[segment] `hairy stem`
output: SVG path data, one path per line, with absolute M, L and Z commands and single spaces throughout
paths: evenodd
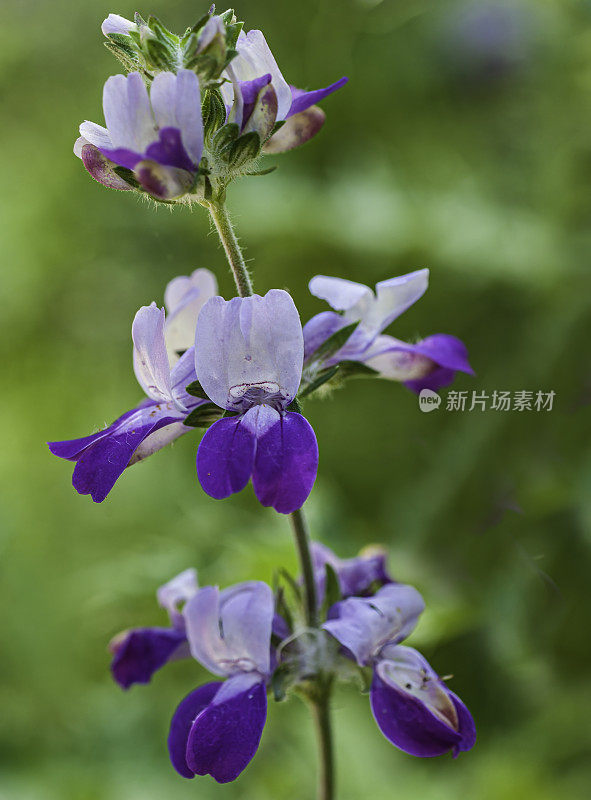
M 247 297 L 253 295 L 253 288 L 242 251 L 235 233 L 225 204 L 213 201 L 208 204 L 209 212 L 225 251 L 236 285 L 239 297 Z
M 318 734 L 320 768 L 318 795 L 318 800 L 334 800 L 334 766 L 331 728 L 329 712 L 330 696 L 330 681 L 318 675 L 314 692 L 310 702 Z M 247 270 L 243 254 L 226 208 L 222 202 L 210 201 L 207 205 L 232 271 L 239 297 L 247 297 L 253 295 L 253 286 Z M 306 621 L 310 628 L 320 628 L 317 593 L 311 552 L 309 531 L 303 510 L 299 509 L 289 516 L 299 557 L 304 584 Z
M 318 785 L 318 800 L 332 800 L 336 797 L 335 792 L 334 758 L 333 753 L 333 741 L 330 717 L 330 685 L 327 685 L 322 694 L 312 705 L 313 714 L 316 725 L 319 753 L 320 771 Z
M 289 517 L 299 558 L 304 584 L 306 618 L 309 628 L 319 628 L 318 607 L 316 585 L 311 554 L 309 528 L 303 510 L 299 509 L 293 512 Z

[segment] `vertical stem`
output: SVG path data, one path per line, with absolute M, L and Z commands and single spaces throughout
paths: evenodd
M 329 713 L 330 695 L 330 681 L 320 675 L 316 679 L 316 689 L 311 704 L 318 734 L 320 769 L 318 795 L 318 800 L 334 800 L 334 765 L 331 726 Z M 243 255 L 225 205 L 221 202 L 211 201 L 207 205 L 232 271 L 239 297 L 247 297 L 253 295 L 253 288 Z M 306 621 L 310 628 L 320 628 L 317 593 L 311 553 L 309 529 L 303 512 L 301 508 L 289 516 L 299 557 L 304 582 Z
M 317 601 L 316 585 L 310 548 L 310 537 L 307 522 L 303 510 L 299 509 L 295 511 L 289 516 L 299 557 L 304 584 L 307 624 L 313 628 L 319 628 Z
M 211 217 L 225 251 L 231 269 L 233 274 L 239 296 L 245 297 L 253 295 L 253 288 L 241 248 L 234 231 L 226 206 L 222 203 L 213 201 L 208 204 Z
M 318 800 L 335 800 L 335 783 L 332 730 L 330 720 L 330 686 L 327 686 L 320 697 L 312 705 L 313 713 L 316 725 L 319 748 L 319 754 L 320 770 L 318 786 Z

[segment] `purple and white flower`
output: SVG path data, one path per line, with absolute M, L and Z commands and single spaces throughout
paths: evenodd
M 446 685 L 433 670 L 421 654 L 412 648 L 400 644 L 413 630 L 424 607 L 422 597 L 412 586 L 392 583 L 380 589 L 372 598 L 351 597 L 336 604 L 329 610 L 329 619 L 323 626 L 343 647 L 345 653 L 363 667 L 371 666 L 373 670 L 370 700 L 373 715 L 383 735 L 398 748 L 412 755 L 424 757 L 438 756 L 451 750 L 455 756 L 473 746 L 476 736 L 474 722 L 466 706 Z
M 309 320 L 304 327 L 305 361 L 312 364 L 315 360 L 315 354 L 329 338 L 352 323 L 359 323 L 343 347 L 315 366 L 324 369 L 345 361 L 360 361 L 376 371 L 379 377 L 402 382 L 410 389 L 418 393 L 423 388 L 437 390 L 451 383 L 457 371 L 473 374 L 465 345 L 458 338 L 445 334 L 436 334 L 411 345 L 380 333 L 424 294 L 428 285 L 429 269 L 424 269 L 377 283 L 375 291 L 364 285 L 335 277 L 317 276 L 310 281 L 309 287 L 312 294 L 328 302 L 334 310 L 320 313 Z
M 188 778 L 209 774 L 220 784 L 235 780 L 251 761 L 258 748 L 267 714 L 266 685 L 272 672 L 271 637 L 274 612 L 274 599 L 271 590 L 265 583 L 255 581 L 240 584 L 220 592 L 217 587 L 206 587 L 199 590 L 185 606 L 183 613 L 191 655 L 209 671 L 226 680 L 202 685 L 191 693 L 181 702 L 172 718 L 168 740 L 168 749 L 173 766 L 181 776 Z
M 316 104 L 343 86 L 348 81 L 345 77 L 325 88 L 312 91 L 301 90 L 289 85 L 284 78 L 262 32 L 258 30 L 252 30 L 247 33 L 241 32 L 238 38 L 236 47 L 238 54 L 231 62 L 224 74 L 229 81 L 222 85 L 221 91 L 228 111 L 228 121 L 237 123 L 243 132 L 257 131 L 264 142 L 270 134 L 276 122 L 286 123 L 267 142 L 264 149 L 265 153 L 280 153 L 294 148 L 304 143 L 317 134 L 325 122 L 325 114 Z
M 189 412 L 207 402 L 188 395 L 184 387 L 195 381 L 193 340 L 196 321 L 202 305 L 217 289 L 215 278 L 208 270 L 196 270 L 191 277 L 175 279 L 168 285 L 165 296 L 168 315 L 154 303 L 139 309 L 132 324 L 133 362 L 136 376 L 147 397 L 137 406 L 124 414 L 108 427 L 92 435 L 78 439 L 48 443 L 51 452 L 59 457 L 76 462 L 73 475 L 73 487 L 81 494 L 90 494 L 93 500 L 98 503 L 104 500 L 125 468 L 147 457 L 192 429 L 182 424 Z
M 197 456 L 197 472 L 202 487 L 212 498 L 221 499 L 242 490 L 251 478 L 256 496 L 264 506 L 271 506 L 280 513 L 288 514 L 301 507 L 311 491 L 317 472 L 318 448 L 314 431 L 302 414 L 287 410 L 297 394 L 301 379 L 304 347 L 302 329 L 298 312 L 289 294 L 282 290 L 271 290 L 263 297 L 257 295 L 225 301 L 222 297 L 214 297 L 203 307 L 197 323 L 195 341 L 195 371 L 202 388 L 213 403 L 231 413 L 209 428 L 201 441 Z
M 80 138 L 75 142 L 74 151 L 94 178 L 110 188 L 126 190 L 131 188 L 130 184 L 114 171 L 117 166 L 133 171 L 134 177 L 143 189 L 156 198 L 166 200 L 175 199 L 189 192 L 195 183 L 203 150 L 203 129 L 199 80 L 194 72 L 182 69 L 176 74 L 162 71 L 153 79 L 149 94 L 140 72 L 111 76 L 104 85 L 103 104 L 106 127 L 87 121 L 80 125 Z
M 157 590 L 158 604 L 168 612 L 171 624 L 167 627 L 146 627 L 125 631 L 114 638 L 110 644 L 110 650 L 114 655 L 111 665 L 111 671 L 115 680 L 124 690 L 135 684 L 148 684 L 155 672 L 170 661 L 190 657 L 190 651 L 188 646 L 184 619 L 180 607 L 190 600 L 198 591 L 197 574 L 194 569 L 187 569 Z
M 337 577 L 342 598 L 367 595 L 377 585 L 382 586 L 393 582 L 386 565 L 386 552 L 380 548 L 374 547 L 368 548 L 356 557 L 348 559 L 342 559 L 326 546 L 318 542 L 311 542 L 311 552 L 315 576 L 319 605 L 323 602 L 326 586 L 326 566 L 331 567 Z

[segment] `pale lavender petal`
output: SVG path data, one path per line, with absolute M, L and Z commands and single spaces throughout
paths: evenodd
M 300 384 L 303 360 L 303 337 L 299 315 L 290 295 L 282 290 L 271 290 L 263 297 L 256 295 L 245 298 L 235 298 L 228 302 L 219 297 L 213 298 L 204 306 L 197 321 L 195 345 L 196 371 L 199 380 L 210 399 L 222 408 L 240 409 L 245 393 L 255 390 L 278 396 L 281 407 L 287 407 L 295 396 Z
M 235 780 L 251 761 L 258 748 L 267 716 L 267 702 L 265 684 L 255 677 L 238 676 L 227 681 L 211 702 L 196 718 L 189 733 L 186 754 L 186 762 L 189 769 L 200 775 L 210 774 L 218 783 L 226 783 Z
M 123 689 L 127 689 L 134 684 L 145 684 L 149 683 L 153 674 L 168 662 L 178 657 L 182 651 L 187 657 L 190 653 L 184 647 L 186 640 L 185 632 L 171 628 L 141 628 L 126 632 L 112 643 L 111 648 L 114 653 L 114 657 L 111 664 L 111 671 L 114 679 Z
M 331 618 L 322 626 L 350 652 L 361 666 L 369 664 L 386 644 L 403 640 L 414 628 L 420 615 L 424 609 L 424 602 L 418 591 L 412 586 L 402 584 L 392 583 L 382 587 L 372 598 L 349 598 L 334 605 L 330 611 Z
M 301 507 L 309 495 L 316 478 L 318 463 L 318 447 L 314 431 L 306 419 L 298 413 L 286 412 L 270 424 L 262 425 L 257 433 L 257 447 L 252 479 L 255 493 L 262 505 L 272 507 L 280 513 L 289 514 Z
M 223 638 L 228 654 L 234 663 L 228 667 L 230 674 L 237 670 L 250 671 L 254 668 L 260 675 L 267 676 L 270 672 L 270 643 L 274 613 L 274 598 L 270 587 L 262 581 L 251 581 L 238 584 L 222 591 L 220 595 L 220 627 L 223 632 Z
M 93 122 L 85 121 L 79 126 L 80 135 L 89 143 L 100 149 L 103 148 L 113 148 L 113 143 L 106 128 Z M 76 154 L 80 157 L 79 153 Z
M 119 15 L 110 13 L 107 18 L 102 22 L 101 29 L 102 33 L 106 36 L 110 34 L 115 34 L 128 35 L 131 30 L 137 29 L 137 27 L 134 23 Z
M 103 155 L 94 145 L 90 144 L 81 136 L 75 143 L 74 151 L 81 159 L 86 169 L 93 178 L 100 183 L 108 188 L 125 191 L 131 190 L 133 188 L 114 171 L 115 164 Z
M 197 76 L 192 70 L 182 70 L 178 71 L 176 90 L 176 118 L 181 132 L 182 140 L 187 152 L 195 165 L 198 166 L 201 159 L 203 148 L 203 126 L 201 108 L 201 98 L 199 81 Z
M 184 631 L 184 620 L 181 613 L 180 606 L 184 604 L 195 595 L 198 589 L 197 574 L 196 569 L 190 568 L 185 570 L 157 589 L 157 600 L 159 605 L 168 611 L 172 623 L 175 627 L 180 628 Z
M 186 426 L 181 422 L 177 421 L 155 430 L 151 433 L 142 441 L 133 454 L 127 466 L 131 466 L 147 458 L 175 441 L 181 436 L 194 431 L 194 428 Z M 187 410 L 190 411 L 194 409 L 188 405 Z M 184 418 L 186 416 L 183 412 L 180 416 Z M 197 400 L 195 407 L 200 403 Z M 169 408 L 174 408 L 170 403 Z
M 278 103 L 277 119 L 284 120 L 289 112 L 292 102 L 292 96 L 291 89 L 283 77 L 262 32 L 258 30 L 250 30 L 248 34 L 239 36 L 237 44 L 238 56 L 233 60 L 231 65 L 239 81 L 252 80 L 268 73 L 272 74 L 272 84 L 276 92 Z
M 103 105 L 107 129 L 113 144 L 113 148 L 123 148 L 139 153 L 143 153 L 150 143 L 157 138 L 157 134 L 147 90 L 143 80 L 139 73 L 133 72 L 126 77 L 122 75 L 116 75 L 109 78 L 105 84 L 103 95 Z
M 165 310 L 158 308 L 154 302 L 149 306 L 143 306 L 136 314 L 132 325 L 133 355 L 133 364 L 137 380 L 146 394 L 154 400 L 167 402 L 172 399 L 170 368 L 164 337 Z
M 174 768 L 181 776 L 190 779 L 194 777 L 196 773 L 187 766 L 186 756 L 188 736 L 195 720 L 212 701 L 222 684 L 213 681 L 198 688 L 182 700 L 172 717 L 167 744 L 171 761 Z
M 315 296 L 326 301 L 337 311 L 343 311 L 351 309 L 361 301 L 372 298 L 373 294 L 371 290 L 367 286 L 344 279 L 321 275 L 317 275 L 309 281 L 309 291 Z
M 206 49 L 218 35 L 224 37 L 226 29 L 221 17 L 216 15 L 212 15 L 200 31 L 197 46 L 197 53 L 199 53 Z
M 252 581 L 237 585 L 220 593 L 217 587 L 203 587 L 185 605 L 183 615 L 192 655 L 212 673 L 224 676 L 230 676 L 239 672 L 256 672 L 260 675 L 268 675 L 270 666 L 270 642 L 274 609 L 272 592 L 266 584 Z
M 167 286 L 164 296 L 164 301 L 168 312 L 165 324 L 164 334 L 169 360 L 173 363 L 176 357 L 177 351 L 192 349 L 195 339 L 195 331 L 197 319 L 203 305 L 217 293 L 217 281 L 212 272 L 207 269 L 196 269 L 190 277 L 182 276 L 173 279 Z M 192 368 L 194 372 L 194 354 Z
M 428 288 L 429 269 L 422 269 L 408 274 L 380 282 L 376 286 L 376 300 L 364 312 L 362 318 L 362 326 L 376 334 L 383 330 L 395 319 L 403 313 L 421 297 Z
M 325 122 L 326 116 L 323 110 L 316 105 L 311 107 L 289 118 L 285 123 L 263 146 L 263 152 L 268 155 L 284 153 L 302 145 L 319 133 Z
M 390 658 L 379 661 L 376 666 L 370 695 L 372 711 L 381 731 L 393 744 L 406 752 L 419 757 L 431 757 L 440 755 L 452 749 L 456 755 L 460 750 L 471 749 L 475 740 L 475 728 L 472 718 L 464 704 L 449 690 L 419 653 L 411 648 L 398 646 L 390 648 Z
M 200 443 L 197 455 L 197 470 L 199 482 L 206 493 L 215 499 L 223 499 L 243 489 L 247 484 L 252 473 L 256 449 L 256 437 L 248 427 L 242 424 L 242 417 L 227 417 L 216 422 L 207 430 Z
M 289 111 L 285 117 L 288 118 L 300 113 L 319 102 L 342 87 L 348 82 L 348 78 L 344 77 L 326 88 L 310 91 L 299 89 L 295 87 L 291 86 L 292 102 Z

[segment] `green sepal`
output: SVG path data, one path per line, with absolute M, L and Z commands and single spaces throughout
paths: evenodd
M 226 109 L 221 94 L 218 89 L 210 89 L 205 90 L 202 106 L 202 112 L 205 137 L 210 138 L 224 125 L 226 114 Z
M 250 161 L 254 160 L 259 156 L 262 145 L 261 139 L 258 133 L 254 131 L 239 137 L 231 146 L 228 159 L 230 167 L 234 169 L 238 169 Z
M 208 396 L 205 392 L 199 381 L 196 380 L 185 387 L 185 392 L 191 396 L 198 398 L 209 400 Z
M 130 170 L 127 168 L 119 166 L 114 166 L 113 171 L 121 178 L 133 188 L 137 190 L 144 191 L 140 185 L 136 179 L 132 170 Z
M 342 378 L 363 377 L 375 377 L 380 373 L 363 363 L 358 361 L 342 361 L 339 365 L 339 373 Z
M 294 398 L 286 410 L 289 412 L 293 412 L 297 413 L 302 414 L 302 407 L 297 397 Z
M 310 359 L 311 362 L 317 362 L 321 363 L 329 359 L 333 356 L 343 347 L 359 325 L 359 321 L 356 321 L 340 329 L 330 336 L 312 355 Z
M 158 18 L 151 14 L 148 18 L 148 25 L 158 38 L 163 43 L 178 47 L 179 43 L 179 37 L 171 32 L 162 24 Z
M 303 398 L 308 396 L 332 379 L 339 371 L 339 365 L 335 365 L 335 366 L 321 371 L 313 381 L 301 391 L 299 396 Z
M 282 664 L 273 671 L 270 684 L 274 699 L 276 702 L 280 702 L 284 700 L 287 694 L 287 690 L 292 682 L 291 671 L 288 664 Z
M 132 50 L 133 55 L 128 56 L 127 51 L 123 50 L 120 46 L 107 40 L 104 45 L 123 65 L 128 71 L 135 71 L 141 64 L 139 59 Z
M 222 20 L 226 26 L 236 23 L 234 9 L 230 8 L 224 12 L 219 15 Z
M 325 566 L 325 594 L 321 610 L 321 619 L 326 619 L 328 611 L 334 604 L 342 600 L 342 594 L 338 577 L 333 567 L 328 562 Z
M 286 120 L 281 120 L 276 122 L 274 126 L 272 131 L 271 136 L 278 132 L 285 124 Z
M 176 64 L 176 60 L 175 55 L 168 45 L 157 39 L 147 39 L 144 43 L 144 48 L 151 63 L 156 67 L 164 71 L 174 71 Z
M 234 123 L 228 123 L 219 129 L 213 138 L 212 143 L 213 148 L 220 153 L 231 146 L 239 135 L 240 131 L 238 124 Z
M 137 27 L 147 26 L 147 23 L 138 12 L 135 12 L 134 17 L 134 21 Z
M 201 17 L 192 27 L 188 28 L 183 37 L 180 44 L 183 44 L 185 39 L 189 37 L 190 35 L 199 33 L 202 28 L 203 28 L 210 18 L 210 14 L 207 13 Z
M 231 410 L 226 409 L 223 414 L 222 416 L 223 418 L 236 417 L 240 416 L 239 412 L 229 411 Z
M 196 408 L 183 420 L 183 424 L 190 427 L 201 428 L 207 428 L 209 427 L 221 418 L 221 411 L 214 403 L 207 403 Z
M 266 169 L 247 172 L 246 175 L 251 176 L 264 176 L 269 174 L 275 171 L 278 167 L 277 166 L 273 166 L 271 167 Z
M 244 26 L 244 22 L 240 21 L 233 23 L 226 23 L 226 41 L 228 49 L 236 52 L 235 49 L 239 35 L 242 30 Z M 222 17 L 223 20 L 223 14 Z

